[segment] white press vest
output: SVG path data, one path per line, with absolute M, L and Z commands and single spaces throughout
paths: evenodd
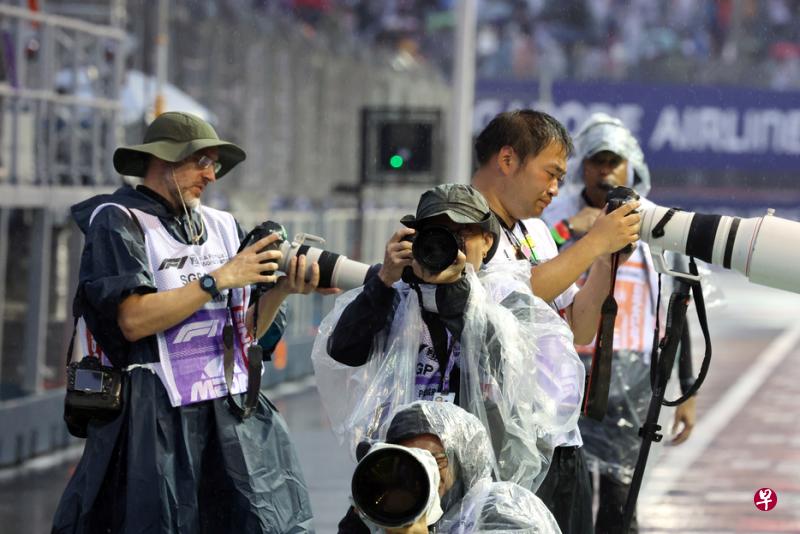
M 246 351 L 252 341 L 245 324 L 246 306 L 249 296 L 249 288 L 232 290 L 231 311 L 227 308 L 228 291 L 222 291 L 219 298 L 213 299 L 182 322 L 156 335 L 160 363 L 147 365 L 159 376 L 167 391 L 172 405 L 179 406 L 226 396 L 227 390 L 224 377 L 222 329 L 232 318 L 234 329 L 234 372 L 232 388 L 234 394 L 245 392 L 247 388 L 247 364 Z M 181 243 L 172 236 L 157 217 L 136 209 L 130 209 L 141 225 L 145 235 L 145 247 L 149 266 L 159 292 L 179 288 L 219 268 L 235 255 L 240 243 L 235 220 L 229 213 L 205 207 L 201 211 L 206 231 L 206 241 L 200 245 Z M 125 209 L 117 204 L 102 204 L 95 209 L 91 219 L 102 209 L 110 205 Z

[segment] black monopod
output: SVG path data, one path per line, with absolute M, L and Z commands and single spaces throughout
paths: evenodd
M 675 278 L 675 286 L 669 302 L 664 336 L 658 344 L 654 343 L 651 361 L 651 384 L 652 394 L 645 422 L 639 431 L 642 442 L 625 506 L 623 518 L 623 533 L 628 533 L 637 502 L 642 480 L 652 443 L 661 441 L 663 437 L 658 420 L 662 405 L 677 406 L 695 394 L 705 379 L 710 363 L 712 351 L 704 301 L 699 281 L 682 278 Z M 688 391 L 675 401 L 664 400 L 667 383 L 671 375 L 679 345 L 685 340 L 686 314 L 690 298 L 690 290 L 695 302 L 699 323 L 705 340 L 705 356 L 697 378 Z M 689 264 L 691 274 L 697 275 L 697 267 L 692 257 Z

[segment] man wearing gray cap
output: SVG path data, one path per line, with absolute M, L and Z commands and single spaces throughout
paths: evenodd
M 619 266 L 614 293 L 618 308 L 614 333 L 613 374 L 610 388 L 608 412 L 601 422 L 587 417 L 580 420 L 580 428 L 587 456 L 599 469 L 599 506 L 595 527 L 597 532 L 612 533 L 621 532 L 624 507 L 641 443 L 638 431 L 644 422 L 651 396 L 650 377 L 650 357 L 656 320 L 656 303 L 659 295 L 657 274 L 652 263 L 647 243 L 640 242 L 631 256 Z M 609 189 L 618 186 L 633 187 L 640 196 L 641 205 L 645 208 L 653 204 L 645 198 L 651 187 L 650 173 L 639 144 L 627 127 L 618 119 L 602 113 L 595 113 L 588 118 L 575 136 L 576 153 L 568 174 L 567 184 L 541 216 L 551 228 L 555 240 L 563 251 L 573 245 L 590 229 L 594 219 L 601 214 Z M 695 396 L 675 408 L 673 445 L 687 440 L 695 423 Z M 589 367 L 594 349 L 593 343 L 578 347 L 578 352 Z M 635 514 L 629 532 L 638 532 Z M 682 379 L 681 386 L 685 393 L 691 384 Z M 685 352 L 682 356 L 691 366 L 691 355 Z
M 402 227 L 387 242 L 383 264 L 374 266 L 362 289 L 343 294 L 320 325 L 312 356 L 318 388 L 334 432 L 353 452 L 362 441 L 376 438 L 377 431 L 398 406 L 417 400 L 445 402 L 458 405 L 481 420 L 494 450 L 493 467 L 497 479 L 516 483 L 534 492 L 541 482 L 553 452 L 546 437 L 576 429 L 584 371 L 573 345 L 570 329 L 548 304 L 532 295 L 529 262 L 498 262 L 494 268 L 486 268 L 497 248 L 500 227 L 484 197 L 470 185 L 444 184 L 424 192 L 419 201 L 416 214 L 402 218 Z M 456 252 L 434 269 L 428 261 L 445 249 L 449 241 Z
M 116 149 L 113 165 L 120 174 L 144 178 L 138 188 L 123 187 L 112 194 L 93 197 L 72 207 L 72 215 L 86 238 L 75 305 L 80 340 L 88 340 L 81 354 L 122 374 L 121 410 L 105 420 L 78 416 L 73 406 L 64 411 L 71 432 L 87 438 L 84 453 L 62 497 L 54 519 L 53 533 L 114 532 L 171 533 L 226 532 L 312 532 L 309 497 L 285 423 L 260 390 L 261 354 L 252 342 L 271 328 L 282 331 L 282 320 L 274 321 L 287 294 L 314 291 L 320 274 L 317 266 L 309 283 L 304 281 L 304 259 L 294 260 L 286 277 L 274 275 L 281 252 L 266 249 L 278 236 L 268 236 L 239 251 L 243 233 L 231 214 L 200 205 L 204 191 L 246 158 L 242 148 L 220 139 L 210 124 L 187 113 L 167 112 L 148 126 L 143 144 Z M 275 283 L 254 306 L 249 300 L 251 284 Z

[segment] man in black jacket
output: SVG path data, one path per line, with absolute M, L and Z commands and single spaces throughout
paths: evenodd
M 493 271 L 482 267 L 493 256 L 499 230 L 497 222 L 483 197 L 471 186 L 445 183 L 422 194 L 416 215 L 401 219 L 408 228 L 397 231 L 387 243 L 384 264 L 374 266 L 363 288 L 341 296 L 332 312 L 323 320 L 312 354 L 318 387 L 335 431 L 353 451 L 359 442 L 372 440 L 397 407 L 417 400 L 450 402 L 463 408 L 483 422 L 494 450 L 495 472 L 499 479 L 512 481 L 534 491 L 544 474 L 550 453 L 542 437 L 575 428 L 584 372 L 572 343 L 570 329 L 548 305 L 531 294 L 529 265 L 522 262 L 503 262 Z M 460 247 L 454 261 L 434 274 L 423 267 L 424 235 L 435 227 L 446 228 Z M 415 235 L 415 248 L 404 236 Z

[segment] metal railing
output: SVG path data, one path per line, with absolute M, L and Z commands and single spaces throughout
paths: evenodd
M 4 191 L 11 191 L 8 186 L 19 186 L 21 195 L 27 186 L 39 187 L 86 186 L 106 185 L 117 180 L 111 164 L 111 153 L 118 140 L 119 89 L 122 71 L 122 44 L 126 34 L 120 29 L 92 24 L 78 20 L 0 4 L 0 44 L 3 68 L 0 77 L 0 181 Z M 0 204 L 9 205 L 13 200 L 0 195 Z

